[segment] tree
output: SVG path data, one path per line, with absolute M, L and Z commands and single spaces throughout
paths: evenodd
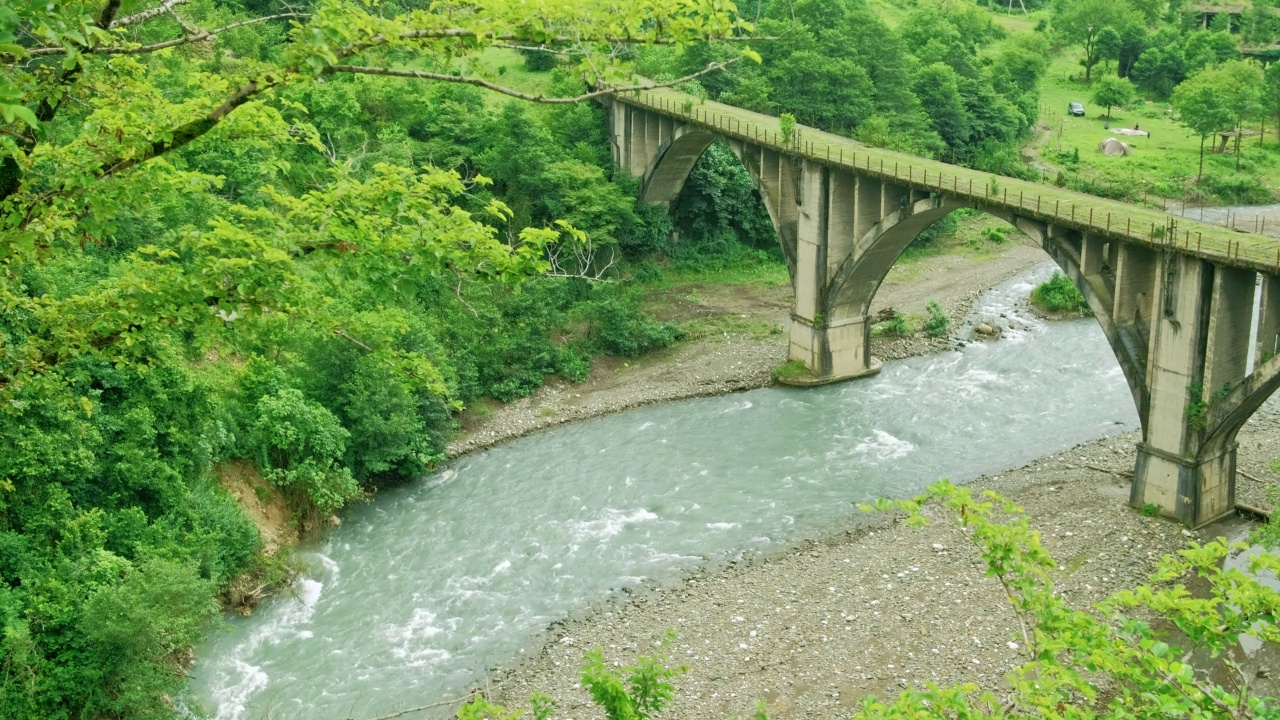
M 1052 25 L 1066 40 L 1080 45 L 1086 51 L 1082 63 L 1085 68 L 1085 80 L 1090 83 L 1092 68 L 1101 59 L 1098 36 L 1104 29 L 1118 27 L 1130 21 L 1135 12 L 1123 3 L 1110 0 L 1055 0 L 1052 7 Z
M 421 474 L 442 452 L 452 413 L 481 395 L 514 397 L 554 372 L 570 378 L 585 375 L 584 353 L 552 336 L 587 284 L 540 277 L 554 265 L 548 249 L 583 245 L 587 230 L 554 224 L 556 211 L 617 240 L 638 224 L 630 194 L 604 180 L 600 147 L 577 147 L 558 133 L 592 144 L 603 125 L 596 109 L 574 102 L 630 85 L 632 45 L 703 43 L 750 30 L 720 0 L 639 0 L 620 9 L 612 0 L 479 0 L 437 4 L 345 1 L 91 0 L 0 5 L 0 498 L 0 715 L 12 719 L 170 717 L 195 644 L 217 610 L 216 594 L 262 559 L 258 530 L 216 480 L 220 462 L 247 462 L 306 506 L 331 511 L 369 485 Z M 525 202 L 528 224 L 517 224 L 476 161 L 501 142 L 494 93 L 555 104 L 529 128 L 503 128 L 502 138 L 530 138 L 541 144 L 540 175 L 555 186 Z M 545 98 L 502 85 L 480 55 L 496 45 L 545 46 L 568 52 Z M 633 306 L 601 301 L 592 306 L 624 330 L 635 330 Z M 714 42 L 726 55 L 688 73 L 701 77 L 750 54 L 739 44 Z M 641 338 L 616 333 L 635 347 L 673 336 L 665 325 Z
M 930 120 L 933 128 L 947 144 L 953 156 L 966 150 L 971 134 L 969 115 L 960 94 L 956 72 L 946 64 L 935 63 L 921 69 L 916 76 L 915 89 Z
M 1134 64 L 1130 76 L 1137 86 L 1149 92 L 1158 99 L 1165 99 L 1169 97 L 1176 86 L 1186 78 L 1186 61 L 1180 48 L 1154 46 L 1143 51 Z
M 1103 77 L 1095 84 L 1092 98 L 1094 103 L 1106 107 L 1107 111 L 1106 117 L 1110 120 L 1110 111 L 1113 106 L 1123 106 L 1131 102 L 1135 94 L 1135 90 L 1131 82 L 1126 79 L 1108 75 Z
M 1112 60 L 1116 60 L 1118 64 L 1122 46 L 1122 39 L 1120 33 L 1112 27 L 1106 27 L 1099 32 L 1095 41 L 1098 51 L 1099 58 L 1104 61 L 1104 72 L 1107 68 L 1106 61 Z
M 1275 113 L 1277 133 L 1280 133 L 1280 63 L 1273 63 L 1266 68 L 1264 76 L 1264 82 L 1261 92 L 1265 108 Z
M 1277 36 L 1277 22 L 1274 14 L 1275 4 L 1270 0 L 1253 0 L 1251 4 L 1244 12 L 1241 21 L 1242 26 L 1240 34 L 1243 41 L 1251 45 L 1267 45 L 1273 42 Z
M 1231 123 L 1232 115 L 1219 91 L 1212 82 L 1202 80 L 1197 77 L 1183 83 L 1176 88 L 1172 97 L 1172 103 L 1178 114 L 1178 122 L 1200 137 L 1200 154 L 1197 181 L 1203 176 L 1204 147 L 1206 139 Z
M 178 11 L 166 3 L 122 17 L 120 2 L 106 0 L 94 15 L 79 4 L 22 5 L 0 16 L 0 258 L 32 259 L 75 250 L 87 239 L 111 234 L 130 204 L 164 189 L 202 180 L 161 159 L 189 147 L 203 148 L 226 137 L 253 138 L 265 146 L 287 147 L 301 143 L 328 152 L 321 135 L 291 104 L 276 99 L 293 88 L 314 87 L 317 79 L 367 74 L 473 85 L 527 100 L 564 102 L 616 92 L 606 88 L 578 97 L 543 99 L 507 88 L 476 73 L 435 72 L 386 63 L 390 56 L 454 63 L 498 42 L 535 44 L 563 40 L 582 60 L 577 71 L 586 82 L 626 83 L 626 67 L 608 49 L 613 44 L 664 42 L 680 44 L 729 35 L 747 26 L 710 0 L 681 4 L 678 8 L 642 3 L 621 14 L 607 1 L 543 3 L 536 12 L 517 2 L 486 0 L 481 13 L 418 11 L 395 15 L 395 6 L 324 0 L 310 12 L 293 11 L 243 17 L 212 16 L 220 25 L 200 29 L 187 21 L 175 37 L 164 21 Z M 73 298 L 27 298 L 19 304 L 49 321 L 38 362 L 22 361 L 0 374 L 10 377 L 81 355 L 138 357 L 148 330 L 217 322 L 216 309 L 226 316 L 289 306 L 291 298 L 281 291 L 300 254 L 337 252 L 349 264 L 372 260 L 367 251 L 352 255 L 350 241 L 297 243 L 245 213 L 187 235 L 181 243 L 184 263 L 159 246 L 136 255 L 136 273 L 109 280 L 98 291 Z M 176 96 L 166 91 L 164 63 L 150 61 L 158 50 L 185 52 L 250 26 L 288 23 L 287 40 L 274 61 L 252 65 L 226 63 Z M 458 256 L 462 235 L 440 235 L 437 248 L 416 247 L 424 262 L 439 269 L 498 259 L 491 251 L 535 260 L 549 234 L 522 234 L 517 255 L 493 237 Z M 440 187 L 464 188 L 432 170 L 422 174 L 383 173 L 383 191 L 414 197 L 435 208 L 448 207 Z M 88 312 L 104 318 L 99 324 L 69 323 L 59 319 Z M 234 265 L 245 279 L 235 283 L 216 280 Z M 333 183 L 353 180 L 337 171 Z M 517 268 L 502 260 L 492 269 Z M 194 262 L 194 276 L 183 265 Z
M 1119 28 L 1120 46 L 1117 61 L 1117 74 L 1121 77 L 1129 77 L 1138 58 L 1148 46 L 1148 36 L 1146 28 L 1142 23 L 1130 21 L 1124 24 Z
M 1226 107 L 1232 115 L 1236 134 L 1235 138 L 1236 170 L 1240 169 L 1241 140 L 1245 122 L 1258 114 L 1262 108 L 1262 73 L 1258 67 L 1247 62 L 1236 60 L 1203 71 L 1204 82 L 1212 82 L 1217 86 Z

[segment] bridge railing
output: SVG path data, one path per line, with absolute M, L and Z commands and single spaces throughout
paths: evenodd
M 1248 266 L 1261 271 L 1280 274 L 1280 241 L 1237 230 L 1233 231 L 1200 222 L 1183 220 L 1161 212 L 1069 190 L 983 172 L 869 146 L 844 137 L 798 125 L 791 137 L 785 137 L 776 118 L 705 100 L 663 88 L 625 93 L 624 101 L 715 130 L 719 134 L 867 174 L 913 186 L 964 198 L 976 205 L 1001 206 L 1038 219 L 1127 238 L 1135 242 L 1174 248 L 1219 262 Z

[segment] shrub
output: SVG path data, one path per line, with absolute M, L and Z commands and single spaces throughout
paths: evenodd
M 1003 227 L 990 227 L 983 230 L 982 236 L 988 241 L 994 244 L 1003 244 L 1006 240 L 1007 229 Z
M 1058 567 L 1020 507 L 990 491 L 980 494 L 942 481 L 912 500 L 878 501 L 876 509 L 902 511 L 907 526 L 920 527 L 935 521 L 939 514 L 976 548 L 988 577 L 998 578 L 1021 625 L 1023 663 L 1006 676 L 1008 684 L 998 697 L 973 685 L 943 688 L 928 682 L 923 689 L 906 689 L 893 700 L 865 697 L 855 719 L 925 717 L 1009 717 L 1006 708 L 1016 707 L 1018 717 L 1205 717 L 1275 717 L 1275 700 L 1250 687 L 1252 674 L 1232 659 L 1231 650 L 1245 633 L 1271 645 L 1280 639 L 1274 619 L 1280 610 L 1280 594 L 1257 579 L 1280 568 L 1280 557 L 1265 552 L 1249 560 L 1248 573 L 1222 566 L 1225 558 L 1245 545 L 1230 545 L 1222 538 L 1202 544 L 1196 543 L 1163 558 L 1149 584 L 1118 592 L 1089 609 L 1070 607 L 1054 583 L 1054 570 Z M 924 511 L 926 504 L 941 504 L 942 513 Z M 1195 596 L 1186 586 L 1195 578 Z
M 888 319 L 877 323 L 874 327 L 880 334 L 899 337 L 904 337 L 912 334 L 913 328 L 909 318 L 903 313 L 895 311 Z
M 1091 311 L 1087 301 L 1072 281 L 1060 272 L 1055 271 L 1053 276 L 1033 289 L 1030 300 L 1033 305 L 1045 311 L 1057 313 L 1071 313 L 1086 314 Z
M 266 478 L 300 500 L 304 500 L 322 512 L 332 513 L 358 494 L 358 487 L 349 469 L 341 464 L 350 435 L 333 414 L 317 403 L 308 400 L 297 389 L 282 389 L 273 394 L 262 397 L 256 404 L 257 417 L 250 430 L 251 444 Z
M 558 64 L 558 58 L 556 54 L 545 50 L 529 48 L 530 49 L 521 48 L 520 52 L 524 59 L 524 64 L 526 69 L 533 72 L 544 72 L 552 70 L 556 68 Z
M 592 349 L 599 352 L 627 357 L 635 357 L 660 348 L 668 347 L 684 337 L 684 333 L 675 325 L 660 322 L 639 309 L 639 295 L 635 292 L 625 292 L 615 285 L 601 285 L 594 289 L 592 299 L 574 309 L 576 317 L 589 322 L 588 341 Z
M 924 325 L 924 329 L 929 336 L 935 338 L 944 336 L 947 332 L 951 322 L 951 318 L 936 300 L 930 300 L 926 306 L 927 318 Z
M 1264 204 L 1274 202 L 1277 196 L 1258 178 L 1253 176 L 1229 174 L 1225 175 L 1210 174 L 1203 177 L 1198 185 L 1205 195 L 1222 202 L 1233 204 Z

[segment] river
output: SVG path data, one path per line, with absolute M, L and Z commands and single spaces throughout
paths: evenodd
M 548 431 L 460 459 L 439 475 L 387 491 L 345 514 L 342 526 L 298 553 L 312 568 L 293 596 L 266 603 L 253 616 L 229 618 L 227 628 L 198 649 L 192 693 L 219 720 L 366 718 L 463 694 L 493 666 L 514 664 L 523 653 L 535 652 L 546 627 L 626 588 L 675 582 L 690 571 L 755 554 L 774 553 L 847 522 L 855 503 L 886 495 L 905 496 L 944 476 L 962 482 L 1137 426 L 1137 417 L 1123 375 L 1094 320 L 1044 323 L 1017 307 L 1054 268 L 1046 263 L 986 292 L 971 317 L 1013 325 L 999 342 L 889 364 L 874 378 L 816 389 L 774 388 L 648 407 Z

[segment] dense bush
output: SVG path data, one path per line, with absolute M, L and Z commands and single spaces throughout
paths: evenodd
M 282 389 L 259 399 L 255 405 L 255 420 L 249 428 L 249 444 L 265 476 L 274 484 L 291 492 L 323 512 L 333 512 L 357 494 L 358 488 L 349 468 L 342 464 L 350 434 L 329 411 L 317 403 L 308 400 L 297 389 Z
M 929 300 L 926 305 L 926 312 L 927 316 L 924 325 L 924 329 L 929 336 L 937 338 L 946 335 L 951 323 L 951 317 L 936 300 Z
M 1276 201 L 1276 193 L 1264 184 L 1256 175 L 1239 175 L 1232 173 L 1211 173 L 1203 176 L 1197 185 L 1197 189 L 1214 200 L 1227 204 L 1267 204 Z
M 1050 279 L 1036 286 L 1033 290 L 1030 298 L 1033 305 L 1045 311 L 1057 313 L 1071 313 L 1086 314 L 1091 312 L 1087 301 L 1072 281 L 1060 272 L 1055 271 Z
M 639 294 L 634 291 L 626 291 L 616 286 L 604 285 L 593 289 L 592 299 L 575 309 L 575 315 L 588 324 L 587 335 L 590 346 L 597 351 L 628 357 L 635 357 L 654 350 L 670 346 L 684 335 L 675 325 L 659 322 L 639 310 Z

